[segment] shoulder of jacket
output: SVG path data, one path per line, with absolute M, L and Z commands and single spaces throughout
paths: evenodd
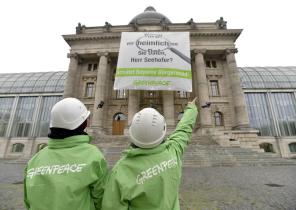
M 103 158 L 104 156 L 102 151 L 96 146 L 91 144 L 87 144 L 86 147 L 90 152 L 90 155 L 97 156 Z
M 112 172 L 113 174 L 117 174 L 119 171 L 119 174 L 123 172 L 120 171 L 124 170 L 122 171 L 126 170 L 124 169 L 125 165 L 125 160 L 126 162 L 127 158 L 125 155 L 119 159 L 114 166 L 113 165 Z
M 46 155 L 48 148 L 46 148 L 48 147 L 44 148 L 36 153 L 37 154 L 33 155 L 33 157 L 28 161 L 27 166 L 29 166 L 39 159 L 41 157 L 44 155 Z
M 90 150 L 100 152 L 102 151 L 96 146 L 92 144 L 88 144 L 90 143 L 86 144 L 83 144 L 83 148 L 84 147 Z

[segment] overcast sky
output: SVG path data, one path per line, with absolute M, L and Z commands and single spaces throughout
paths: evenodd
M 223 0 L 205 0 L 201 1 L 195 0 L 185 0 L 181 1 L 165 0 L 85 0 L 81 1 L 75 0 L 1 0 L 0 5 L 0 18 L 1 22 L 0 33 L 0 59 L 1 63 L 0 72 L 19 72 L 54 71 L 67 70 L 69 61 L 66 56 L 69 51 L 69 47 L 60 35 L 67 34 L 74 34 L 78 21 L 87 26 L 102 26 L 107 21 L 114 25 L 126 25 L 133 17 L 142 12 L 147 6 L 152 6 L 159 12 L 166 16 L 174 23 L 185 23 L 191 18 L 196 22 L 214 22 L 222 16 L 226 20 L 228 29 L 244 29 L 236 44 L 239 51 L 236 55 L 237 63 L 239 67 L 252 66 L 296 66 L 296 29 L 296 16 L 294 0 Z

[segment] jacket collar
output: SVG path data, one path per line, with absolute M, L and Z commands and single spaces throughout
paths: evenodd
M 69 137 L 62 139 L 49 139 L 48 144 L 48 148 L 53 149 L 63 148 L 67 148 L 76 146 L 80 144 L 86 143 L 90 143 L 91 139 L 91 137 L 87 135 L 77 135 Z
M 154 148 L 147 149 L 141 148 L 136 148 L 130 147 L 124 151 L 123 150 L 123 154 L 127 156 L 127 157 L 131 157 L 144 155 L 148 155 L 162 152 L 163 151 L 167 148 L 168 142 L 165 142 L 161 144 Z

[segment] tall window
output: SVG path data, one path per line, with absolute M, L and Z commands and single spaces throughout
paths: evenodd
M 88 64 L 88 71 L 91 71 L 92 69 L 92 64 Z
M 282 136 L 295 136 L 296 134 L 296 106 L 294 98 L 292 93 L 273 93 L 272 92 L 271 97 L 272 104 L 274 108 L 277 120 L 280 130 Z
M 93 82 L 90 82 L 86 83 L 85 93 L 85 97 L 93 97 L 94 95 L 94 83 Z
M 217 68 L 217 64 L 215 60 L 206 60 L 206 67 L 209 68 Z
M 12 145 L 12 148 L 11 152 L 15 153 L 16 152 L 23 152 L 24 146 L 25 145 L 21 143 L 17 143 Z
M 223 124 L 223 116 L 221 112 L 216 112 L 214 113 L 215 125 L 218 126 L 223 126 L 224 122 Z
M 219 90 L 218 81 L 216 80 L 210 80 L 211 94 L 211 96 L 219 96 Z
M 248 115 L 249 117 L 251 127 L 259 129 L 260 131 L 259 135 L 266 136 L 275 136 L 276 134 L 275 128 L 271 117 L 272 115 L 270 111 L 270 107 L 268 106 L 267 97 L 266 93 L 245 93 L 245 97 L 248 111 Z
M 15 116 L 12 131 L 12 136 L 15 137 L 28 137 L 33 123 L 33 118 L 36 102 L 37 97 L 20 97 Z
M 176 92 L 177 98 L 189 98 L 190 97 L 190 93 L 185 91 L 178 91 Z
M 93 63 L 89 63 L 88 66 L 87 70 L 89 71 L 93 71 L 97 70 L 98 66 L 98 64 L 96 63 L 91 64 Z
M 94 64 L 93 65 L 93 69 L 94 71 L 97 70 L 98 64 L 96 63 Z
M 116 90 L 116 99 L 123 99 L 127 97 L 127 93 L 126 90 Z
M 7 128 L 10 117 L 11 109 L 13 102 L 14 98 L 12 97 L 8 97 L 10 98 L 0 98 L 0 136 L 5 136 L 5 135 Z
M 45 96 L 47 97 L 43 97 L 42 105 L 42 109 L 41 109 L 39 121 L 37 125 L 37 136 L 44 137 L 46 137 L 47 136 L 49 132 L 50 114 L 52 108 L 55 103 L 56 103 L 63 98 L 60 96 Z

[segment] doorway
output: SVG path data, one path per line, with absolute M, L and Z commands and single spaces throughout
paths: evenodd
M 112 131 L 112 135 L 123 135 L 124 133 L 124 129 L 126 120 L 127 120 L 126 116 L 122 113 L 116 113 L 113 118 L 113 124 Z

